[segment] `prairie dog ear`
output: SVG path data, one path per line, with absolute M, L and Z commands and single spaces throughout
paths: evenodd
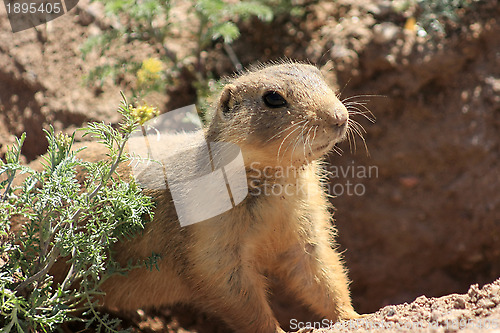
M 235 104 L 234 96 L 235 86 L 231 84 L 227 84 L 224 88 L 220 96 L 218 109 L 220 113 L 221 116 L 227 116 L 232 110 Z

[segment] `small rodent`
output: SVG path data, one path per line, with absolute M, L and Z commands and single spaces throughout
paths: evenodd
M 228 81 L 222 90 L 211 121 L 205 130 L 206 142 L 233 142 L 242 150 L 250 194 L 235 208 L 206 221 L 183 227 L 179 223 L 170 193 L 165 190 L 145 190 L 156 202 L 154 220 L 146 224 L 144 232 L 133 239 L 118 243 L 114 250 L 113 257 L 125 266 L 128 262 L 146 260 L 153 252 L 161 256 L 157 269 L 140 268 L 130 271 L 127 276 L 113 276 L 101 285 L 106 294 L 103 301 L 104 307 L 116 310 L 130 310 L 183 303 L 192 305 L 223 320 L 233 331 L 253 333 L 283 332 L 268 302 L 268 286 L 270 277 L 280 282 L 280 287 L 292 294 L 318 316 L 334 321 L 359 317 L 351 305 L 346 272 L 332 237 L 334 233 L 320 160 L 346 135 L 348 124 L 348 112 L 315 66 L 291 62 L 258 67 Z M 79 155 L 84 159 L 98 160 L 104 157 L 104 150 L 91 146 Z M 277 186 L 288 191 L 268 191 Z M 180 168 L 187 161 L 178 160 Z

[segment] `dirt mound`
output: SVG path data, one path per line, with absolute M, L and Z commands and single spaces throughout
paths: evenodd
M 358 332 L 414 331 L 425 332 L 453 331 L 470 332 L 500 332 L 500 279 L 479 289 L 477 284 L 471 286 L 466 294 L 453 294 L 438 298 L 428 298 L 424 296 L 419 297 L 410 304 L 393 305 L 382 308 L 374 314 L 360 320 L 340 322 L 329 328 L 313 330 L 314 333 L 350 332 L 354 330 Z

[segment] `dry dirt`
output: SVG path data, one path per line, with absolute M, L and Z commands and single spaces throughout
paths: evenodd
M 351 332 L 355 330 L 359 332 L 385 332 L 389 329 L 395 331 L 444 332 L 500 332 L 500 279 L 480 289 L 477 284 L 471 286 L 466 294 L 452 294 L 438 298 L 428 298 L 422 295 L 410 304 L 390 305 L 383 308 L 373 314 L 359 320 L 341 322 L 333 324 L 333 328 L 324 328 L 315 330 L 314 333 Z
M 270 25 L 254 20 L 241 24 L 242 37 L 234 43 L 234 51 L 244 65 L 287 57 L 330 67 L 329 78 L 339 89 L 342 97 L 366 103 L 378 120 L 374 125 L 359 115 L 356 119 L 367 129 L 365 136 L 369 156 L 358 136 L 355 153 L 346 141 L 339 146 L 345 153 L 330 156 L 332 170 L 359 170 L 370 167 L 378 172 L 368 175 L 331 175 L 330 193 L 339 195 L 333 199 L 340 243 L 352 281 L 352 293 L 355 306 L 360 313 L 370 313 L 384 307 L 366 320 L 372 323 L 435 323 L 425 330 L 452 332 L 463 328 L 445 324 L 464 319 L 479 325 L 487 319 L 498 325 L 500 318 L 500 285 L 498 281 L 481 289 L 470 285 L 491 283 L 500 276 L 500 8 L 497 0 L 476 1 L 473 8 L 459 11 L 460 22 L 447 22 L 445 35 L 433 34 L 420 36 L 406 23 L 415 13 L 410 9 L 400 12 L 393 10 L 390 1 L 341 0 L 336 2 L 318 1 L 306 6 L 305 17 L 282 14 Z M 23 154 L 27 163 L 46 150 L 42 129 L 51 124 L 57 129 L 71 132 L 91 120 L 117 122 L 120 86 L 107 81 L 102 88 L 88 87 L 82 84 L 82 77 L 105 59 L 97 58 L 82 60 L 79 47 L 88 36 L 102 33 L 101 11 L 81 0 L 76 9 L 44 26 L 12 34 L 4 9 L 0 5 L 0 157 L 15 136 L 27 131 L 27 139 Z M 189 309 L 162 309 L 155 312 L 123 314 L 137 331 L 196 332 L 217 332 L 217 322 Z M 195 101 L 192 76 L 186 75 L 156 101 L 162 111 Z M 234 69 L 219 43 L 214 43 L 203 55 L 203 70 L 218 76 L 230 74 Z M 282 318 L 298 317 L 302 310 L 282 314 Z M 148 50 L 129 50 L 148 57 Z M 468 330 L 479 330 L 485 326 L 468 326 Z M 347 195 L 348 186 L 358 192 Z M 391 305 L 414 301 L 410 304 Z

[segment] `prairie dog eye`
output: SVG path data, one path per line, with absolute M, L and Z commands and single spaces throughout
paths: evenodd
M 263 100 L 266 105 L 267 106 L 271 108 L 278 108 L 283 107 L 287 105 L 287 102 L 284 97 L 277 92 L 273 91 L 268 91 L 270 92 L 266 92 L 263 96 Z

